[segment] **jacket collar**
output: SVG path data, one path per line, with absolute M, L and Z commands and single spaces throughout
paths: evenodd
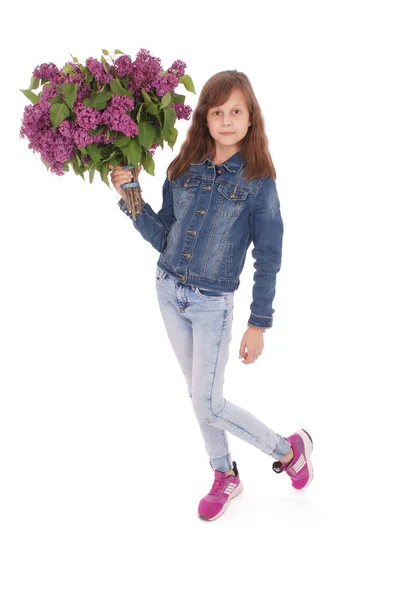
M 245 165 L 245 161 L 243 155 L 239 152 L 235 154 L 222 164 L 222 165 L 227 171 L 235 173 L 239 172 L 244 165 Z M 215 164 L 208 157 L 203 161 L 199 163 L 191 163 L 191 166 L 199 166 L 204 164 L 211 165 Z

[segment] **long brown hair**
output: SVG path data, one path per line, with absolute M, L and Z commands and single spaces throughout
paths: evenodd
M 215 74 L 204 84 L 196 107 L 193 113 L 191 123 L 185 139 L 176 158 L 171 162 L 167 169 L 167 175 L 170 180 L 176 178 L 187 170 L 191 163 L 203 162 L 214 149 L 214 141 L 207 127 L 207 115 L 209 108 L 222 105 L 226 102 L 234 89 L 240 89 L 244 94 L 250 115 L 251 124 L 245 137 L 241 140 L 240 151 L 245 160 L 245 175 L 248 180 L 260 177 L 270 176 L 271 179 L 276 179 L 276 173 L 269 150 L 269 143 L 266 133 L 261 109 L 248 78 L 244 73 L 233 70 L 227 70 Z

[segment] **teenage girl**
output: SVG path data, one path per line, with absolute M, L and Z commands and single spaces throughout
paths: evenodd
M 146 201 L 142 206 L 142 213 L 132 220 L 134 227 L 160 254 L 156 268 L 155 279 L 158 301 L 169 339 L 184 376 L 214 474 L 214 481 L 210 491 L 199 503 L 198 515 L 211 521 L 224 513 L 230 500 L 240 494 L 243 488 L 236 463 L 231 458 L 226 432 L 233 434 L 276 459 L 272 466 L 276 473 L 287 472 L 295 489 L 305 488 L 313 479 L 313 470 L 311 461 L 312 439 L 303 428 L 286 438 L 272 430 L 246 410 L 227 401 L 223 394 L 224 371 L 228 359 L 232 328 L 234 291 L 238 288 L 249 244 L 253 243 L 252 256 L 255 260 L 253 295 L 248 323 L 240 345 L 239 356 L 244 364 L 252 364 L 263 352 L 265 330 L 271 328 L 276 277 L 281 265 L 283 226 L 275 181 L 276 174 L 269 150 L 261 109 L 248 78 L 244 73 L 231 70 L 216 73 L 204 85 L 185 140 L 178 155 L 169 166 L 163 188 L 163 207 L 156 213 Z M 111 180 L 120 197 L 119 206 L 131 219 L 121 184 L 131 181 L 132 174 L 118 166 L 112 170 Z

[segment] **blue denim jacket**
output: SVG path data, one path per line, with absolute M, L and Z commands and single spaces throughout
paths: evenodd
M 283 227 L 275 181 L 268 176 L 248 181 L 240 177 L 245 164 L 240 151 L 221 165 L 216 165 L 208 158 L 201 163 L 191 165 L 185 173 L 170 182 L 167 178 L 163 186 L 163 203 L 159 212 L 155 213 L 149 204 L 145 202 L 141 215 L 137 215 L 133 225 L 141 234 L 160 254 L 157 265 L 177 281 L 207 290 L 225 292 L 234 291 L 239 287 L 241 274 L 249 245 L 253 242 L 254 273 L 253 298 L 248 325 L 271 328 L 274 310 L 272 305 L 275 294 L 276 276 L 281 266 Z M 119 207 L 132 219 L 124 200 L 120 198 Z

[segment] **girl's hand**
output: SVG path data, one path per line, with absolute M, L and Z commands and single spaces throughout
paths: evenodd
M 258 331 L 254 329 L 247 329 L 243 336 L 240 347 L 239 358 L 243 358 L 242 363 L 245 364 L 249 364 L 255 362 L 257 358 L 261 355 L 264 347 L 264 338 L 263 340 L 264 332 L 262 331 Z
M 109 164 L 109 166 L 112 170 L 110 175 L 111 181 L 114 187 L 120 196 L 126 201 L 125 189 L 121 187 L 122 184 L 131 182 L 133 179 L 133 173 L 129 170 L 124 169 L 120 166 L 113 168 L 113 165 Z M 137 178 L 143 167 L 139 165 L 135 169 Z

